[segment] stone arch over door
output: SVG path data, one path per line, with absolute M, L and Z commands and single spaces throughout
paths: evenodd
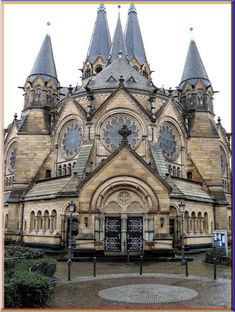
M 97 188 L 92 197 L 90 204 L 90 211 L 99 211 L 103 213 L 140 213 L 157 212 L 159 209 L 159 204 L 158 200 L 151 187 L 144 182 L 136 178 L 132 177 L 116 177 L 110 179 L 106 181 Z

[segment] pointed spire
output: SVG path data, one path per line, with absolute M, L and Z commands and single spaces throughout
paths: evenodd
M 184 68 L 181 80 L 181 84 L 186 81 L 194 85 L 195 85 L 198 79 L 203 80 L 206 85 L 210 85 L 210 81 L 207 74 L 195 42 L 193 39 L 191 39 L 188 51 Z M 193 28 L 190 28 L 191 32 L 192 32 Z
M 146 57 L 145 50 L 142 37 L 138 20 L 136 8 L 135 8 L 134 4 L 131 4 L 128 13 L 128 18 L 125 31 L 125 43 L 127 51 L 128 59 L 131 60 L 134 58 L 138 61 L 141 65 L 147 62 Z
M 97 12 L 97 16 L 94 28 L 89 47 L 87 56 L 87 60 L 91 62 L 92 63 L 96 60 L 98 56 L 101 56 L 104 62 L 107 61 L 108 58 L 111 45 L 111 42 L 109 30 L 106 13 L 106 9 L 104 5 L 105 4 L 100 4 L 100 5 Z
M 46 80 L 48 80 L 52 78 L 56 79 L 58 82 L 54 58 L 50 36 L 47 34 L 43 42 L 36 59 L 28 79 L 32 81 L 36 76 L 40 75 Z
M 120 13 L 119 11 L 116 27 L 113 38 L 112 45 L 111 49 L 110 54 L 112 60 L 116 59 L 122 55 L 126 56 L 127 55 L 126 50 L 123 33 L 120 17 Z

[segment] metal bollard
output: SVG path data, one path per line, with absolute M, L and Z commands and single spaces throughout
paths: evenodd
M 142 275 L 143 259 L 143 257 L 141 254 L 140 259 L 140 275 Z
M 130 262 L 130 257 L 129 250 L 127 250 L 127 264 L 131 263 Z
M 188 277 L 188 259 L 189 258 L 185 257 L 185 269 L 186 277 Z
M 70 259 L 69 258 L 67 262 L 68 268 L 68 281 L 71 281 L 71 272 L 72 260 Z
M 216 258 L 213 258 L 214 264 L 213 262 L 214 272 L 214 280 L 216 280 L 217 276 L 216 272 L 217 274 L 216 269 Z
M 93 257 L 93 277 L 96 277 L 96 257 Z

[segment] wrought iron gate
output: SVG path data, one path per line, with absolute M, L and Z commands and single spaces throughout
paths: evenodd
M 121 251 L 121 218 L 119 217 L 105 217 L 105 251 L 110 251 L 108 252 L 117 251 Z
M 143 218 L 141 217 L 128 217 L 127 222 L 127 249 L 130 251 L 142 251 L 143 249 Z

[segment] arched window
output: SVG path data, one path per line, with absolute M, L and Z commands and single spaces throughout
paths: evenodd
M 49 214 L 48 210 L 46 210 L 43 215 L 43 231 L 48 231 L 49 229 Z
M 71 176 L 72 168 L 71 163 L 69 163 L 68 166 L 68 174 L 70 174 Z
M 180 169 L 181 168 L 177 167 L 177 177 L 180 177 Z
M 172 174 L 172 166 L 170 164 L 168 167 L 168 171 L 171 176 Z
M 203 226 L 204 232 L 208 233 L 208 215 L 205 211 L 204 216 Z
M 64 164 L 63 169 L 63 175 L 66 175 L 67 173 L 67 168 L 66 164 Z
M 46 178 L 50 178 L 51 176 L 51 170 L 47 169 L 49 170 L 46 170 L 46 175 L 45 176 Z
M 195 234 L 197 231 L 197 222 L 196 213 L 193 211 L 191 215 L 192 225 L 192 230 Z
M 30 216 L 30 232 L 34 231 L 35 229 L 36 231 L 36 225 L 35 212 L 33 211 L 31 211 Z
M 203 221 L 202 214 L 200 211 L 198 214 L 198 230 L 201 234 L 204 230 L 203 225 Z
M 191 232 L 190 220 L 190 216 L 188 211 L 185 211 L 185 230 L 187 233 Z
M 53 210 L 51 214 L 51 228 L 52 232 L 56 230 L 57 228 L 57 214 L 56 210 Z
M 58 175 L 61 176 L 62 174 L 62 166 L 60 165 L 58 169 Z
M 176 168 L 177 167 L 173 166 L 173 176 L 176 176 Z
M 188 180 L 192 180 L 192 173 L 193 172 L 189 171 L 187 173 L 187 178 Z
M 36 217 L 36 231 L 38 231 L 42 230 L 42 215 L 41 211 L 38 211 Z

